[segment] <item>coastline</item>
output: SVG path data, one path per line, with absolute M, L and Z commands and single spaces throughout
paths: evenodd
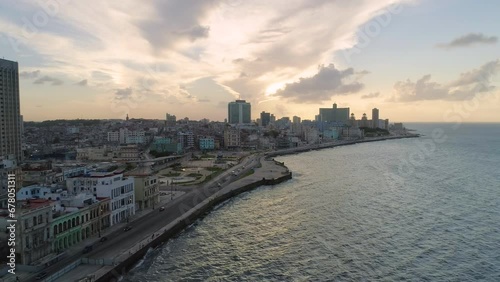
M 85 276 L 80 275 L 81 279 L 92 275 L 95 281 L 117 281 L 137 264 L 147 253 L 151 248 L 155 248 L 165 243 L 176 236 L 187 227 L 208 213 L 217 205 L 242 193 L 247 192 L 259 187 L 279 184 L 292 178 L 292 174 L 284 163 L 275 161 L 273 157 L 312 151 L 362 143 L 399 139 L 421 137 L 417 134 L 402 135 L 368 138 L 360 140 L 333 142 L 295 148 L 281 150 L 265 153 L 260 159 L 261 168 L 254 168 L 255 173 L 231 183 L 202 201 L 154 233 L 154 238 L 145 242 L 138 240 L 138 244 L 131 247 L 129 252 L 125 252 L 117 255 L 113 261 L 119 261 L 113 265 L 104 265 L 92 273 Z M 98 259 L 80 258 L 79 264 L 86 265 L 96 264 Z
M 266 153 L 266 157 L 273 157 L 300 153 L 305 152 L 325 149 L 337 147 L 342 146 L 351 145 L 363 143 L 382 141 L 400 139 L 413 138 L 417 138 L 421 136 L 420 134 L 408 134 L 406 135 L 387 136 L 381 137 L 374 137 L 357 140 L 348 141 L 332 142 L 325 143 L 306 146 L 280 150 L 275 151 Z
M 110 268 L 102 269 L 96 272 L 96 282 L 115 281 L 119 281 L 120 277 L 124 275 L 134 267 L 147 253 L 149 249 L 153 249 L 167 242 L 196 221 L 208 213 L 216 206 L 238 195 L 262 186 L 270 186 L 279 184 L 292 178 L 292 173 L 280 163 L 267 160 L 267 162 L 271 162 L 276 166 L 284 169 L 286 171 L 274 170 L 282 175 L 271 178 L 253 179 L 244 184 L 243 186 L 237 185 L 233 187 L 228 186 L 222 189 L 185 213 L 180 217 L 163 228 L 159 235 L 131 255 L 126 258 L 117 265 Z M 237 181 L 242 181 L 244 178 Z
M 366 139 L 341 142 L 333 142 L 304 147 L 281 150 L 266 153 L 264 159 L 269 162 L 273 162 L 277 166 L 286 169 L 286 174 L 276 178 L 268 179 L 264 178 L 247 184 L 243 186 L 228 190 L 222 189 L 221 194 L 217 193 L 206 199 L 202 203 L 190 210 L 178 219 L 177 222 L 173 222 L 165 227 L 163 233 L 158 237 L 118 265 L 101 276 L 96 281 L 100 282 L 109 281 L 118 281 L 113 279 L 125 274 L 134 267 L 137 262 L 144 258 L 150 248 L 155 248 L 173 238 L 191 224 L 211 211 L 217 205 L 242 193 L 250 191 L 261 186 L 274 185 L 284 182 L 292 178 L 292 174 L 284 164 L 270 159 L 276 156 L 295 154 L 316 150 L 326 149 L 341 146 L 352 145 L 360 143 L 376 142 L 380 141 L 420 137 L 420 134 L 409 134 L 407 135 L 377 137 Z

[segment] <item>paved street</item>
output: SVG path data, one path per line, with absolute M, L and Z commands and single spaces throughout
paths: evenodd
M 108 240 L 104 242 L 96 244 L 93 251 L 84 256 L 93 259 L 113 259 L 123 254 L 127 254 L 131 249 L 135 247 L 137 242 L 148 239 L 152 233 L 159 230 L 176 219 L 181 215 L 221 189 L 217 184 L 218 183 L 225 186 L 248 172 L 254 166 L 258 165 L 260 156 L 249 156 L 242 161 L 239 165 L 234 166 L 231 170 L 222 173 L 201 187 L 193 189 L 187 192 L 165 205 L 165 211 L 161 212 L 157 209 L 142 217 L 128 224 L 133 228 L 128 231 L 122 231 L 126 224 L 120 224 L 111 232 L 107 236 Z M 73 281 L 75 276 L 84 277 L 86 274 L 96 272 L 95 268 L 87 265 L 81 265 L 56 281 L 68 281 L 70 276 Z M 81 250 L 70 255 L 63 260 L 44 270 L 51 275 L 82 256 Z M 260 179 L 267 174 L 263 172 L 251 174 L 252 178 L 259 174 Z M 34 274 L 33 276 L 24 278 L 22 281 L 34 281 Z M 239 174 L 235 176 L 230 172 L 233 170 L 240 170 Z M 265 164 L 258 171 L 268 167 Z M 168 189 L 161 189 L 168 193 Z
M 86 242 L 67 250 L 67 256 L 55 264 L 45 269 L 49 276 L 80 258 L 115 260 L 119 257 L 137 250 L 141 242 L 147 242 L 153 233 L 157 232 L 186 212 L 200 203 L 218 191 L 222 192 L 237 188 L 263 178 L 269 179 L 281 176 L 287 169 L 282 166 L 278 166 L 272 161 L 264 161 L 262 156 L 252 155 L 243 159 L 241 163 L 222 173 L 201 187 L 176 187 L 175 198 L 170 202 L 170 187 L 162 186 L 160 190 L 166 194 L 161 197 L 162 203 L 154 210 L 138 211 L 129 224 L 123 223 L 115 225 L 101 235 L 109 238 L 104 242 L 99 242 L 99 238 L 90 238 Z M 99 266 L 83 264 L 56 280 L 57 281 L 74 281 L 87 275 L 94 273 L 100 269 L 102 271 L 112 266 Z M 82 246 L 95 243 L 92 252 L 82 256 Z M 20 276 L 21 281 L 36 281 L 34 278 L 36 274 L 25 274 Z M 256 166 L 254 173 L 242 179 L 238 179 L 250 172 Z M 128 225 L 133 229 L 124 232 L 123 228 Z M 160 212 L 158 207 L 164 206 L 165 210 Z M 237 171 L 237 175 L 233 175 L 232 171 Z
M 79 244 L 71 247 L 65 250 L 66 256 L 60 261 L 53 265 L 44 269 L 49 275 L 56 272 L 63 267 L 67 265 L 81 257 L 84 246 L 93 244 L 101 239 L 97 237 L 92 237 L 83 241 Z M 104 231 L 101 235 L 109 238 L 108 241 L 115 237 L 115 234 L 119 234 L 126 225 L 126 223 L 120 223 L 109 228 Z M 141 218 L 148 215 L 153 209 L 144 209 L 146 210 L 137 211 L 135 215 L 131 218 L 132 222 Z M 18 275 L 21 281 L 37 281 L 33 279 L 37 274 L 22 273 Z M 166 192 L 169 194 L 160 198 L 161 202 L 160 206 L 167 206 L 171 200 L 170 192 Z M 186 193 L 183 191 L 174 192 L 174 201 L 181 196 Z M 9 278 L 13 281 L 15 281 L 15 278 Z

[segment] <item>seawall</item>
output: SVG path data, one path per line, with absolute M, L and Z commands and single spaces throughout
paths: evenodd
M 223 189 L 216 193 L 185 213 L 180 217 L 163 228 L 163 232 L 139 249 L 111 268 L 107 268 L 105 272 L 98 274 L 95 281 L 99 282 L 118 281 L 120 277 L 124 275 L 134 267 L 147 253 L 149 249 L 153 249 L 163 244 L 174 237 L 187 227 L 210 211 L 217 205 L 233 197 L 261 186 L 268 185 L 276 185 L 292 178 L 292 173 L 287 169 L 286 173 L 276 178 L 268 179 L 264 178 L 242 186 L 232 189 Z M 396 139 L 411 138 L 420 137 L 416 135 L 394 136 L 350 141 L 341 143 L 326 143 L 313 146 L 303 147 L 271 152 L 265 155 L 266 159 L 282 155 L 295 154 L 308 151 L 324 149 L 347 145 Z M 283 163 L 275 161 L 275 164 L 286 167 Z
M 292 173 L 288 171 L 287 173 L 277 178 L 269 179 L 262 179 L 243 186 L 225 191 L 221 190 L 190 210 L 173 222 L 167 225 L 164 229 L 164 231 L 150 242 L 129 256 L 111 269 L 104 273 L 100 277 L 96 277 L 98 282 L 118 281 L 120 276 L 122 276 L 128 272 L 139 261 L 144 257 L 150 248 L 155 248 L 164 243 L 175 236 L 198 219 L 202 217 L 217 205 L 235 196 L 264 185 L 276 185 L 292 178 Z
M 295 154 L 305 152 L 318 150 L 337 147 L 341 146 L 352 145 L 360 143 L 376 142 L 380 141 L 400 139 L 421 137 L 417 134 L 411 134 L 413 135 L 396 136 L 392 136 L 376 138 L 364 139 L 343 142 L 343 143 L 334 142 L 319 144 L 311 146 L 307 146 L 281 150 L 265 153 L 267 158 L 286 155 Z

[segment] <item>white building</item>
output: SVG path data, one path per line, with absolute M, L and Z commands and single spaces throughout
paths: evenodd
M 129 217 L 135 214 L 135 206 L 134 181 L 133 177 L 125 178 L 123 174 L 103 173 L 93 172 L 82 176 L 68 179 L 67 182 L 68 191 L 75 194 L 83 192 L 89 192 L 93 194 L 97 197 L 105 197 L 110 198 L 111 214 L 111 226 L 121 222 L 128 221 Z
M 305 141 L 309 144 L 314 144 L 318 142 L 319 140 L 319 132 L 316 128 L 310 127 L 304 127 L 304 137 Z
M 119 142 L 120 140 L 120 133 L 118 132 L 108 132 L 108 139 L 107 137 L 108 142 Z
M 375 123 L 375 121 L 373 121 L 376 127 L 382 129 L 387 129 L 386 126 L 386 121 L 382 119 L 378 119 Z
M 146 143 L 147 139 L 146 140 L 146 136 L 142 135 L 130 135 L 125 138 L 125 144 L 141 144 Z
M 142 144 L 147 142 L 147 138 L 145 132 L 146 131 L 133 131 L 126 128 L 120 128 L 120 130 L 118 131 L 112 132 L 108 132 L 108 136 L 107 138 L 108 142 L 114 142 L 122 144 Z
M 145 133 L 144 131 L 131 131 L 126 128 L 121 128 L 119 132 L 119 138 L 120 144 L 138 144 L 138 142 L 142 143 L 146 142 L 146 138 Z
M 68 134 L 75 134 L 79 133 L 79 128 L 77 127 L 68 127 L 66 131 L 67 131 Z

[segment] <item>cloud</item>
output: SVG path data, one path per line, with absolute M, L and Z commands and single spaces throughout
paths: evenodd
M 355 73 L 359 75 L 364 75 L 371 74 L 371 72 L 367 70 L 363 70 Z
M 497 74 L 500 69 L 500 60 L 496 60 L 487 63 L 482 66 L 478 69 L 473 70 L 465 73 L 460 74 L 459 78 L 451 83 L 451 86 L 456 87 L 469 85 L 477 83 L 489 84 L 493 76 Z
M 41 73 L 40 70 L 35 70 L 37 71 L 24 71 L 19 74 L 20 78 L 27 79 L 33 79 L 39 77 L 40 73 Z
M 450 101 L 465 100 L 470 100 L 480 93 L 490 92 L 496 88 L 491 83 L 492 78 L 500 69 L 500 59 L 486 64 L 477 69 L 461 74 L 458 79 L 446 84 L 441 84 L 436 82 L 432 82 L 430 74 L 424 76 L 415 82 L 409 80 L 397 82 L 394 86 L 395 96 L 392 101 L 407 102 L 429 100 L 446 100 Z
M 191 1 L 177 0 L 166 1 L 160 0 L 153 1 L 153 14 L 148 18 L 139 22 L 137 25 L 142 35 L 151 45 L 157 51 L 175 47 L 176 43 L 185 41 L 192 42 L 202 38 L 207 38 L 209 35 L 210 27 L 202 22 L 211 10 L 217 7 L 217 0 L 193 0 Z
M 118 100 L 123 100 L 128 98 L 132 96 L 133 92 L 132 88 L 130 87 L 122 89 L 117 89 L 115 93 L 115 98 Z
M 270 2 L 258 1 L 259 5 L 251 1 L 241 3 L 240 11 L 235 11 L 234 19 L 236 23 L 241 19 L 243 24 L 233 30 L 232 25 L 227 23 L 224 27 L 225 35 L 235 35 L 228 38 L 236 38 L 233 42 L 241 42 L 227 53 L 233 63 L 233 69 L 238 75 L 225 74 L 223 78 L 217 79 L 221 83 L 230 87 L 244 98 L 255 103 L 270 98 L 265 95 L 270 86 L 276 84 L 282 84 L 309 76 L 315 69 L 319 62 L 330 61 L 334 52 L 353 47 L 357 42 L 356 35 L 359 27 L 388 7 L 400 1 L 352 1 L 348 3 L 326 0 L 315 1 L 274 1 Z M 289 100 L 299 102 L 317 102 L 328 98 L 332 95 L 341 93 L 344 87 L 339 87 L 336 93 L 328 93 L 321 91 L 324 95 L 320 97 L 312 95 L 311 99 L 301 95 Z M 362 76 L 368 74 L 366 70 L 348 78 L 354 80 L 360 80 Z M 216 25 L 212 25 L 211 36 L 220 35 L 216 32 L 221 29 Z M 345 82 L 353 88 L 361 88 L 362 84 Z M 243 41 L 238 41 L 239 37 L 245 37 Z M 331 17 L 334 10 L 335 17 Z
M 198 25 L 187 29 L 189 30 L 181 31 L 180 31 L 176 33 L 182 36 L 186 36 L 192 41 L 194 41 L 199 38 L 204 38 L 208 37 L 210 29 L 210 27 L 208 26 L 202 26 Z
M 291 99 L 292 101 L 310 103 L 317 103 L 330 100 L 333 95 L 345 95 L 351 93 L 355 93 L 361 90 L 365 86 L 357 81 L 347 82 L 354 74 L 354 70 L 350 68 L 343 70 L 336 69 L 334 65 L 331 64 L 327 66 L 321 65 L 318 69 L 318 73 L 311 77 L 304 78 L 300 78 L 298 82 L 286 84 L 285 88 L 277 91 L 275 95 Z
M 154 105 L 157 100 L 173 97 L 186 105 L 186 111 L 195 115 L 201 114 L 193 110 L 197 106 L 208 111 L 222 99 L 229 100 L 240 97 L 254 103 L 279 97 L 268 97 L 272 85 L 281 85 L 315 75 L 318 63 L 331 61 L 335 52 L 354 46 L 357 29 L 390 5 L 405 0 L 383 0 L 377 1 L 353 0 L 346 3 L 328 0 L 278 0 L 274 1 L 258 0 L 253 1 L 229 0 L 152 0 L 145 3 L 129 0 L 120 1 L 79 1 L 58 5 L 57 16 L 49 18 L 49 23 L 31 34 L 18 15 L 32 15 L 41 8 L 36 2 L 24 1 L 18 5 L 0 4 L 0 15 L 8 15 L 9 19 L 0 16 L 0 23 L 13 40 L 20 43 L 19 48 L 32 50 L 29 70 L 41 69 L 41 74 L 36 79 L 46 74 L 63 73 L 72 84 L 84 78 L 93 86 L 92 91 L 98 92 L 103 105 L 111 99 L 117 104 L 119 98 L 142 99 L 146 114 L 153 114 L 148 105 Z M 191 95 L 178 86 L 210 75 L 218 86 L 208 85 L 202 92 Z M 75 99 L 86 106 L 73 108 L 74 113 L 91 109 L 94 103 L 87 96 L 83 95 Z M 342 84 L 360 86 L 362 72 L 343 78 Z M 54 99 L 63 94 L 62 90 L 48 94 Z M 157 71 L 150 66 L 168 66 L 165 71 Z M 119 115 L 108 105 L 110 115 Z M 196 97 L 211 99 L 209 104 Z M 132 89 L 132 94 L 127 95 L 127 88 Z
M 105 81 L 112 80 L 113 77 L 108 73 L 101 71 L 92 71 L 91 75 L 92 79 L 100 81 Z
M 488 37 L 481 33 L 469 33 L 453 40 L 451 42 L 443 44 L 438 44 L 437 47 L 446 49 L 450 49 L 458 47 L 466 47 L 479 44 L 496 44 L 498 40 L 498 37 L 494 36 L 492 36 Z
M 61 80 L 60 79 L 48 76 L 44 76 L 40 78 L 39 78 L 32 83 L 37 84 L 45 84 L 45 82 L 49 83 L 54 86 L 58 86 L 63 84 L 64 82 Z
M 394 85 L 394 89 L 398 97 L 397 101 L 407 101 L 430 100 L 438 100 L 443 99 L 449 94 L 449 90 L 443 86 L 439 84 L 434 82 L 430 82 L 431 76 L 430 74 L 424 76 L 420 79 L 415 82 L 408 80 L 404 82 L 399 81 Z
M 87 86 L 88 82 L 88 81 L 89 80 L 85 79 L 81 81 L 76 83 L 76 85 L 81 86 Z
M 374 92 L 372 93 L 371 93 L 364 95 L 361 96 L 361 99 L 368 99 L 375 98 L 380 96 L 380 92 Z

